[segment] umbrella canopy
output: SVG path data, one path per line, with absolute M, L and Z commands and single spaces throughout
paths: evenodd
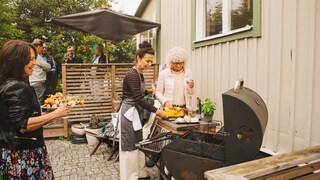
M 161 26 L 160 24 L 137 17 L 115 12 L 111 10 L 105 9 L 98 9 L 96 10 L 62 16 L 52 19 L 46 22 L 55 24 L 61 26 L 69 28 L 92 34 L 114 43 L 129 38 L 134 35 L 152 28 Z

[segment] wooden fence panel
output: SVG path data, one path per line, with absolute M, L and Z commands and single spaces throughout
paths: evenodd
M 112 103 L 113 99 L 117 99 L 122 96 L 122 91 L 123 79 L 132 66 L 132 64 L 62 64 L 62 86 L 63 94 L 80 99 L 84 99 L 85 104 L 81 106 L 77 106 L 70 108 L 70 113 L 68 117 L 68 122 L 78 122 L 89 121 L 93 114 L 109 119 L 111 118 L 110 114 L 112 111 Z M 151 83 L 154 83 L 158 76 L 158 64 L 154 64 L 148 69 L 144 73 L 147 88 L 151 88 Z

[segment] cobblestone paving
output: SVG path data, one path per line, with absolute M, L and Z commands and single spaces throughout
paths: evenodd
M 115 180 L 119 179 L 119 161 L 115 162 L 115 155 L 109 162 L 107 160 L 111 153 L 110 149 L 104 144 L 101 145 L 93 156 L 90 157 L 90 153 L 94 148 L 94 146 L 90 146 L 86 144 L 72 144 L 71 141 L 55 139 L 45 139 L 48 150 L 48 153 L 53 167 L 55 179 L 58 180 L 66 180 L 71 179 L 82 180 L 94 180 L 92 179 L 101 180 Z M 159 171 L 157 167 L 148 168 L 148 173 L 152 179 L 159 179 Z

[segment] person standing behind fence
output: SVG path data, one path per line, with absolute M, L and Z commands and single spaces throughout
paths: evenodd
M 56 71 L 56 63 L 53 57 L 49 55 L 47 49 L 48 51 L 48 47 L 44 42 L 43 47 L 43 51 L 42 56 L 45 61 L 51 65 L 51 70 L 47 72 L 47 79 L 45 83 L 46 85 L 46 91 L 45 95 L 52 94 L 56 93 L 55 92 L 55 87 L 53 87 L 54 81 L 53 83 L 55 73 Z
M 96 48 L 96 53 L 93 57 L 91 62 L 94 64 L 102 63 L 106 63 L 106 55 L 104 53 L 104 46 L 102 44 L 98 44 Z
M 91 75 L 94 77 L 92 81 L 91 80 L 92 86 L 92 91 L 95 96 L 96 100 L 100 100 L 100 96 L 104 93 L 104 83 L 102 83 L 101 79 L 103 79 L 103 77 L 101 74 L 97 73 L 97 69 L 98 67 L 94 66 L 96 67 L 91 67 Z M 102 44 L 98 44 L 96 48 L 96 53 L 92 58 L 91 63 L 93 64 L 97 64 L 106 63 L 106 56 L 104 53 L 104 47 Z
M 37 95 L 38 101 L 40 105 L 43 105 L 44 103 L 45 96 L 46 86 L 45 82 L 47 77 L 47 71 L 48 73 L 51 69 L 51 65 L 48 63 L 39 55 L 36 60 L 36 64 L 34 67 L 33 72 L 31 76 L 29 76 L 29 82 L 32 87 L 34 87 L 35 90 Z M 43 52 L 43 44 L 44 44 L 43 40 L 39 39 L 34 39 L 34 41 L 32 43 L 36 48 L 38 54 L 42 54 Z
M 67 49 L 67 53 L 65 59 L 67 64 L 68 63 L 83 63 L 83 59 L 82 58 L 77 56 L 75 53 L 74 47 L 72 46 L 68 46 Z
M 144 78 L 143 73 L 152 63 L 154 58 L 154 50 L 148 42 L 145 41 L 141 44 L 140 44 L 135 57 L 135 64 L 126 75 L 123 81 L 123 92 L 122 103 L 119 114 L 120 122 L 120 169 L 120 179 L 123 180 L 150 179 L 150 176 L 148 176 L 145 166 L 145 155 L 134 145 L 143 140 L 142 133 L 142 126 L 141 121 L 138 114 L 141 114 L 143 109 L 146 109 L 152 112 L 161 117 L 166 117 L 165 113 L 161 109 L 157 109 L 157 108 L 150 104 L 143 98 L 146 92 L 145 86 L 145 82 Z
M 37 63 L 37 54 L 36 49 L 32 44 L 19 40 L 11 40 L 4 44 L 0 52 L 0 178 L 6 179 L 45 179 L 47 180 L 54 179 L 53 172 L 43 135 L 43 125 L 48 123 L 57 118 L 68 115 L 67 109 L 63 104 L 53 112 L 41 115 L 41 111 L 34 89 L 28 83 L 28 77 L 33 73 Z

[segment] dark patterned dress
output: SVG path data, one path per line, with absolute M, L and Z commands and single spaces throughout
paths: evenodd
M 34 89 L 25 82 L 17 79 L 10 79 L 0 84 L 0 173 L 5 180 L 10 179 L 22 179 L 20 180 L 28 179 L 32 180 L 39 179 L 53 179 L 53 171 L 49 159 L 43 136 L 43 129 L 42 127 L 32 131 L 26 131 L 29 118 L 39 116 L 41 115 L 41 110 Z
M 47 151 L 45 146 L 33 149 L 11 150 L 7 148 L 0 148 L 0 171 L 4 179 L 28 179 L 32 180 L 41 179 L 53 179 L 53 172 L 48 155 L 47 156 Z

